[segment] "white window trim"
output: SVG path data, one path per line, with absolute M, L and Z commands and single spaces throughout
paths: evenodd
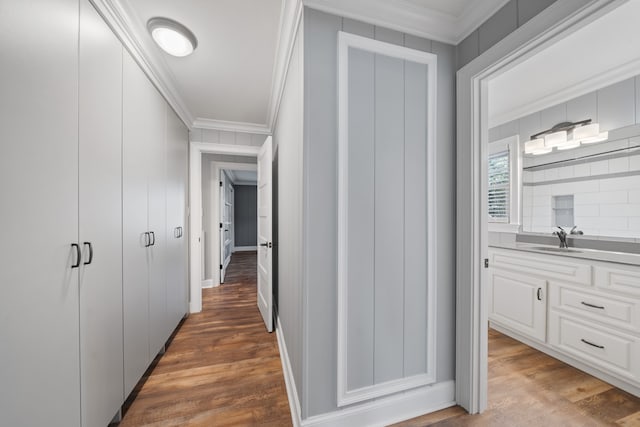
M 509 173 L 510 177 L 509 212 L 509 222 L 488 222 L 488 231 L 493 232 L 505 232 L 516 233 L 520 231 L 521 227 L 521 217 L 522 153 L 520 147 L 518 134 L 502 139 L 488 143 L 488 156 L 493 154 L 505 151 L 509 151 L 509 160 L 510 168 Z

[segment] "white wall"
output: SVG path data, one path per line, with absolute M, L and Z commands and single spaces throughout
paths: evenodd
M 256 134 L 241 132 L 227 131 L 223 131 L 211 129 L 207 129 L 193 128 L 190 132 L 190 142 L 197 142 L 217 144 L 232 145 L 257 146 L 261 146 L 264 142 L 267 136 L 263 134 Z
M 299 30 L 295 43 L 273 136 L 274 148 L 278 161 L 277 177 L 278 185 L 277 191 L 278 231 L 277 242 L 278 260 L 278 312 L 299 399 L 302 400 L 303 328 L 302 312 L 303 302 L 302 276 L 303 270 L 302 242 L 303 236 L 302 228 L 303 200 L 302 190 L 303 180 L 303 64 L 303 52 L 302 29 Z

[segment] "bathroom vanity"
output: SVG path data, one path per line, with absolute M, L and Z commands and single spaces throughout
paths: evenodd
M 553 246 L 515 242 L 497 245 L 489 248 L 488 310 L 491 327 L 548 354 L 640 397 L 640 254 L 624 253 L 573 248 L 563 249 Z

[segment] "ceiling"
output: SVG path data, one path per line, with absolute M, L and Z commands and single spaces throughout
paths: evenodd
M 508 1 L 506 0 L 214 0 L 92 0 L 111 24 L 152 80 L 189 127 L 269 134 L 271 132 L 286 73 L 286 67 L 300 9 L 303 5 L 442 42 L 457 44 Z M 147 19 L 158 16 L 168 17 L 182 23 L 194 33 L 198 40 L 198 47 L 192 55 L 182 58 L 171 57 L 160 50 L 153 42 L 146 29 Z
M 640 26 L 637 21 L 640 14 L 640 1 L 629 1 L 546 48 L 493 79 L 489 83 L 488 109 L 489 113 L 489 127 L 493 127 L 561 103 L 601 88 L 640 74 Z
M 155 50 L 154 54 L 161 56 L 170 74 L 175 80 L 175 87 L 195 120 L 202 119 L 263 124 L 267 123 L 267 108 L 269 104 L 281 9 L 281 0 L 122 0 L 127 1 L 135 13 L 138 28 L 136 32 L 146 39 L 145 45 Z M 199 45 L 192 55 L 182 58 L 173 57 L 164 53 L 154 44 L 144 27 L 148 19 L 157 16 L 168 17 L 183 24 L 195 34 Z
M 257 184 L 257 171 L 239 170 L 231 170 L 230 173 L 235 184 L 239 185 L 244 184 L 249 185 L 253 185 Z

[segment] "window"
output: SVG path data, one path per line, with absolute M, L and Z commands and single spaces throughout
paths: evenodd
M 489 150 L 487 174 L 488 178 L 488 199 L 487 203 L 488 211 L 489 231 L 510 231 L 515 232 L 519 231 L 520 206 L 521 162 L 521 156 L 519 150 L 518 135 L 489 143 Z

